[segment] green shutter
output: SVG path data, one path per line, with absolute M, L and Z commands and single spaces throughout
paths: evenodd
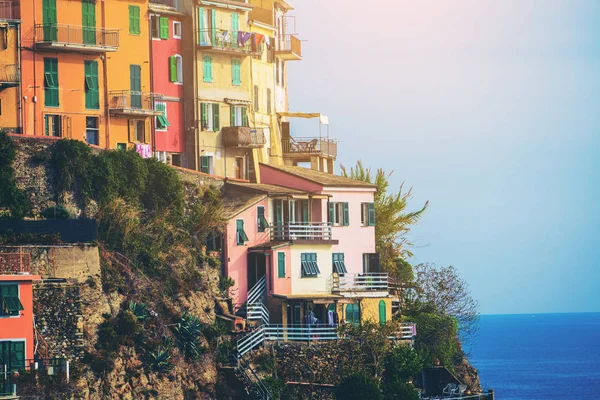
M 281 252 L 279 252 L 278 255 L 278 278 L 285 278 L 285 253 Z
M 204 78 L 204 82 L 212 82 L 212 58 L 209 56 L 204 56 L 203 58 Z
M 164 103 L 157 103 L 155 107 L 157 112 L 158 110 L 162 115 L 157 116 L 156 119 L 157 123 L 156 124 L 156 128 L 160 130 L 166 130 L 169 125 L 170 127 L 170 124 L 167 118 L 166 111 L 166 104 Z
M 369 203 L 368 206 L 368 225 L 371 226 L 375 226 L 376 224 L 375 204 L 373 203 Z
M 329 208 L 329 222 L 332 226 L 334 224 L 335 218 L 335 203 L 331 202 L 330 201 L 328 206 Z
M 244 220 L 236 220 L 236 242 L 239 246 L 244 244 L 244 242 L 248 241 L 248 238 L 244 230 Z
M 248 122 L 247 111 L 247 107 L 241 107 L 242 117 L 242 126 L 246 127 L 249 126 Z
M 211 12 L 212 12 L 211 25 L 211 44 L 215 45 L 216 41 L 217 28 L 216 25 L 216 10 L 212 9 Z
M 201 156 L 201 172 L 206 173 L 210 173 L 209 158 L 208 156 Z
M 169 39 L 169 21 L 167 17 L 160 17 L 159 21 L 160 29 L 160 38 L 163 39 Z
M 141 66 L 137 65 L 130 65 L 130 81 L 131 101 L 131 106 L 135 108 L 141 108 L 142 104 L 141 83 Z
M 241 85 L 241 63 L 239 59 L 232 59 L 232 84 L 237 86 Z
M 92 45 L 96 44 L 96 6 L 94 1 L 90 0 L 83 0 L 81 4 L 82 4 L 82 19 L 83 39 L 83 43 L 88 45 Z
M 58 59 L 54 58 L 44 58 L 44 64 L 45 86 L 44 92 L 45 96 L 45 106 L 52 107 L 59 107 L 59 92 L 58 69 Z
M 207 130 L 208 124 L 208 104 L 203 102 L 202 104 L 201 102 L 201 129 L 203 130 Z
M 349 226 L 349 204 L 346 202 L 344 202 L 343 205 L 343 226 Z
M 220 104 L 216 103 L 212 105 L 213 109 L 213 131 L 218 132 L 220 129 Z
M 56 0 L 43 0 L 42 9 L 42 21 L 44 26 L 43 31 L 44 41 L 57 41 L 57 13 Z
M 204 24 L 204 11 L 206 11 L 202 8 L 199 8 L 198 11 L 199 28 L 198 35 L 198 43 L 203 46 L 203 33 L 206 28 Z
M 170 56 L 169 59 L 169 63 L 170 81 L 173 82 L 177 82 L 177 60 L 175 56 Z
M 235 106 L 231 105 L 233 106 L 230 106 L 230 126 L 236 126 L 236 120 L 235 116 L 236 112 Z
M 232 40 L 232 45 L 235 50 L 238 46 L 238 41 L 239 21 L 239 15 L 236 13 L 232 13 L 231 16 L 231 20 Z
M 381 300 L 379 303 L 379 319 L 380 325 L 384 326 L 387 320 L 386 315 L 386 305 L 384 300 Z
M 132 34 L 140 34 L 141 32 L 140 19 L 140 8 L 141 7 L 129 5 L 129 33 Z
M 99 91 L 98 68 L 98 61 L 84 61 L 84 69 L 85 79 L 84 83 L 85 87 L 85 105 L 86 109 L 100 109 L 99 98 Z
M 12 370 L 23 369 L 25 368 L 25 346 L 24 341 L 12 341 L 11 344 L 11 350 L 10 367 Z

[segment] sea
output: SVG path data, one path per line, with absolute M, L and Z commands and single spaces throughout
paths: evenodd
M 481 315 L 480 320 L 480 330 L 470 347 L 465 348 L 470 354 L 469 359 L 478 370 L 483 388 L 495 389 L 496 399 L 506 400 L 587 399 L 600 399 L 600 313 L 577 313 L 569 314 Z

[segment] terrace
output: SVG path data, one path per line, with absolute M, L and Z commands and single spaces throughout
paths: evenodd
M 204 50 L 210 50 L 226 54 L 239 55 L 259 55 L 258 45 L 255 42 L 255 34 L 242 31 L 234 31 L 217 28 L 210 28 L 208 29 L 201 29 L 197 31 L 198 47 Z
M 276 241 L 333 241 L 332 228 L 330 224 L 326 222 L 290 222 L 288 223 L 274 223 L 271 227 L 271 240 Z
M 6 88 L 13 87 L 18 87 L 20 80 L 20 70 L 19 65 L 15 64 L 8 64 L 0 66 L 0 91 Z
M 334 273 L 332 276 L 332 292 L 341 294 L 347 297 L 378 297 L 382 295 L 382 292 L 388 293 L 390 287 L 388 275 L 387 273 L 364 273 L 360 274 Z
M 161 99 L 162 95 L 153 93 L 132 91 L 128 90 L 121 91 L 111 91 L 108 93 L 109 101 L 109 110 L 111 114 L 115 115 L 144 117 L 151 116 L 157 116 L 162 115 L 162 111 L 157 111 L 155 107 L 155 101 Z
M 39 24 L 35 26 L 35 46 L 37 50 L 97 53 L 113 52 L 118 50 L 119 44 L 119 31 L 116 29 L 92 28 L 80 26 L 59 24 Z
M 275 53 L 278 57 L 288 61 L 294 61 L 302 59 L 302 44 L 301 40 L 294 35 L 290 34 L 287 34 L 276 40 Z
M 261 148 L 265 146 L 266 142 L 266 136 L 264 132 L 264 128 L 253 128 L 239 126 L 235 127 L 223 127 L 222 132 L 223 136 L 222 140 L 225 147 L 250 148 Z

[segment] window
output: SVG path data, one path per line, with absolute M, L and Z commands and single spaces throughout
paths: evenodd
M 160 35 L 160 39 L 164 40 L 169 39 L 169 21 L 167 17 L 160 17 L 159 22 Z
M 210 56 L 205 55 L 204 57 L 203 55 L 203 78 L 204 82 L 212 82 L 213 78 L 212 73 L 212 57 Z
M 363 273 L 376 273 L 381 272 L 379 253 L 364 253 L 363 256 Z
M 170 82 L 182 83 L 183 79 L 183 70 L 182 57 L 179 55 L 175 55 L 170 57 L 169 58 L 169 64 L 170 68 L 169 72 L 170 76 Z
M 7 365 L 7 367 L 10 371 L 14 371 L 23 370 L 25 367 L 25 342 L 21 340 L 22 341 L 0 341 L 0 365 Z
M 241 84 L 241 63 L 240 59 L 238 59 L 234 58 L 233 60 L 232 58 L 232 84 L 235 86 L 240 86 Z
M 271 114 L 272 112 L 272 103 L 271 96 L 272 98 L 271 89 L 267 89 L 267 95 L 266 93 L 267 99 L 267 114 Z
M 59 107 L 59 92 L 58 69 L 58 58 L 44 58 L 44 88 L 45 106 L 50 107 Z
M 375 207 L 374 203 L 362 203 L 361 206 L 361 225 L 364 226 L 375 226 Z
M 146 143 L 145 120 L 129 120 L 129 138 L 130 142 Z
M 174 21 L 173 24 L 173 38 L 177 39 L 181 39 L 182 35 L 182 25 L 180 21 Z
M 166 131 L 168 127 L 170 124 L 167 118 L 167 107 L 166 103 L 156 103 L 156 111 L 158 111 L 162 113 L 162 115 L 157 116 L 156 119 L 156 130 Z
M 283 252 L 278 252 L 278 278 L 285 278 L 285 253 Z
M 329 222 L 334 226 L 349 226 L 349 207 L 347 202 L 329 202 Z
M 268 227 L 269 229 L 269 225 L 267 220 L 265 217 L 265 207 L 261 206 L 257 207 L 257 218 L 258 232 L 265 232 Z
M 235 178 L 240 179 L 245 179 L 245 178 L 244 157 L 236 157 L 234 163 L 235 174 Z
M 254 111 L 257 112 L 258 112 L 260 108 L 259 105 L 259 87 L 256 85 L 254 85 L 254 98 L 253 96 L 254 102 Z
M 231 113 L 230 118 L 230 126 L 248 126 L 247 107 L 243 106 L 231 106 L 230 113 Z
M 317 264 L 317 253 L 301 253 L 301 277 L 317 277 L 320 272 L 319 268 Z
M 61 115 L 45 115 L 45 136 L 62 137 L 61 122 Z
M 349 304 L 346 306 L 345 315 L 346 323 L 351 323 L 355 325 L 358 325 L 360 321 L 360 311 L 359 304 L 354 303 L 356 304 Z
M 42 0 L 42 21 L 44 26 L 43 33 L 44 41 L 56 41 L 58 36 L 57 21 L 57 7 L 56 0 Z
M 334 273 L 342 274 L 346 274 L 348 272 L 347 271 L 344 260 L 344 253 L 333 253 L 332 268 Z
M 9 284 L 7 285 L 0 285 L 0 315 L 5 316 L 18 316 L 23 307 L 19 299 L 19 289 L 18 284 Z
M 142 108 L 141 77 L 141 65 L 130 65 L 130 88 L 131 94 L 130 98 L 131 108 Z
M 160 17 L 157 15 L 151 15 L 151 35 L 152 39 L 160 39 Z
M 237 220 L 236 221 L 236 244 L 239 245 L 244 245 L 245 242 L 249 241 L 249 240 L 244 230 L 244 220 L 240 219 L 239 219 Z
M 99 117 L 86 117 L 86 141 L 88 144 L 99 145 Z
M 141 27 L 140 20 L 140 7 L 138 6 L 134 6 L 130 5 L 129 8 L 129 33 L 132 34 L 140 34 L 141 32 L 140 25 Z
M 96 45 L 96 14 L 95 10 L 96 6 L 95 1 L 91 0 L 84 0 L 81 2 L 82 6 L 82 38 L 84 44 L 92 45 Z
M 171 154 L 171 165 L 177 166 L 180 167 L 182 166 L 181 155 L 182 154 Z
M 213 174 L 213 157 L 211 156 L 201 156 L 200 159 L 201 172 L 209 174 Z
M 125 143 L 117 143 L 116 145 L 116 149 L 119 150 L 126 150 L 127 148 L 127 144 Z
M 220 129 L 220 105 L 217 103 L 201 103 L 201 125 L 202 130 L 207 131 L 211 131 L 218 132 Z
M 86 109 L 100 109 L 99 98 L 98 66 L 98 61 L 84 61 L 84 70 L 85 80 L 84 84 L 85 88 L 85 105 Z

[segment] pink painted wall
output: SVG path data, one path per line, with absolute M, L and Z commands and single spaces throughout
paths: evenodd
M 284 295 L 292 293 L 292 287 L 291 283 L 292 279 L 291 261 L 291 246 L 277 249 L 272 251 L 271 258 L 271 277 L 270 281 L 271 285 L 271 293 Z M 281 251 L 285 254 L 285 278 L 278 278 L 278 255 Z
M 263 164 L 261 164 L 260 169 L 261 183 L 266 184 L 271 184 L 283 186 L 311 192 L 319 192 L 322 190 L 322 186 L 318 184 L 310 182 L 301 178 L 291 175 Z
M 182 21 L 171 15 L 160 15 L 169 18 L 169 39 L 151 39 L 152 49 L 153 87 L 154 92 L 160 94 L 171 97 L 180 99 L 180 102 L 170 101 L 166 101 L 167 111 L 167 115 L 170 125 L 166 131 L 155 130 L 156 144 L 156 151 L 164 151 L 178 153 L 183 153 L 185 150 L 184 133 L 184 108 L 183 104 L 184 88 L 183 84 L 170 81 L 170 76 L 169 57 L 176 55 L 183 55 L 183 48 L 182 39 L 173 38 L 173 21 Z M 185 67 L 185 59 L 183 63 Z
M 247 259 L 249 247 L 270 242 L 270 232 L 268 228 L 265 232 L 258 232 L 257 211 L 257 207 L 261 206 L 265 206 L 265 216 L 269 221 L 269 216 L 268 199 L 265 199 L 254 205 L 230 220 L 226 224 L 225 253 L 226 274 L 236 282 L 231 293 L 234 303 L 240 305 L 246 301 L 248 290 Z M 242 245 L 236 245 L 236 220 L 244 219 L 244 229 L 249 241 Z M 269 271 L 269 266 L 267 263 L 267 275 Z M 266 262 L 269 263 L 268 257 Z

